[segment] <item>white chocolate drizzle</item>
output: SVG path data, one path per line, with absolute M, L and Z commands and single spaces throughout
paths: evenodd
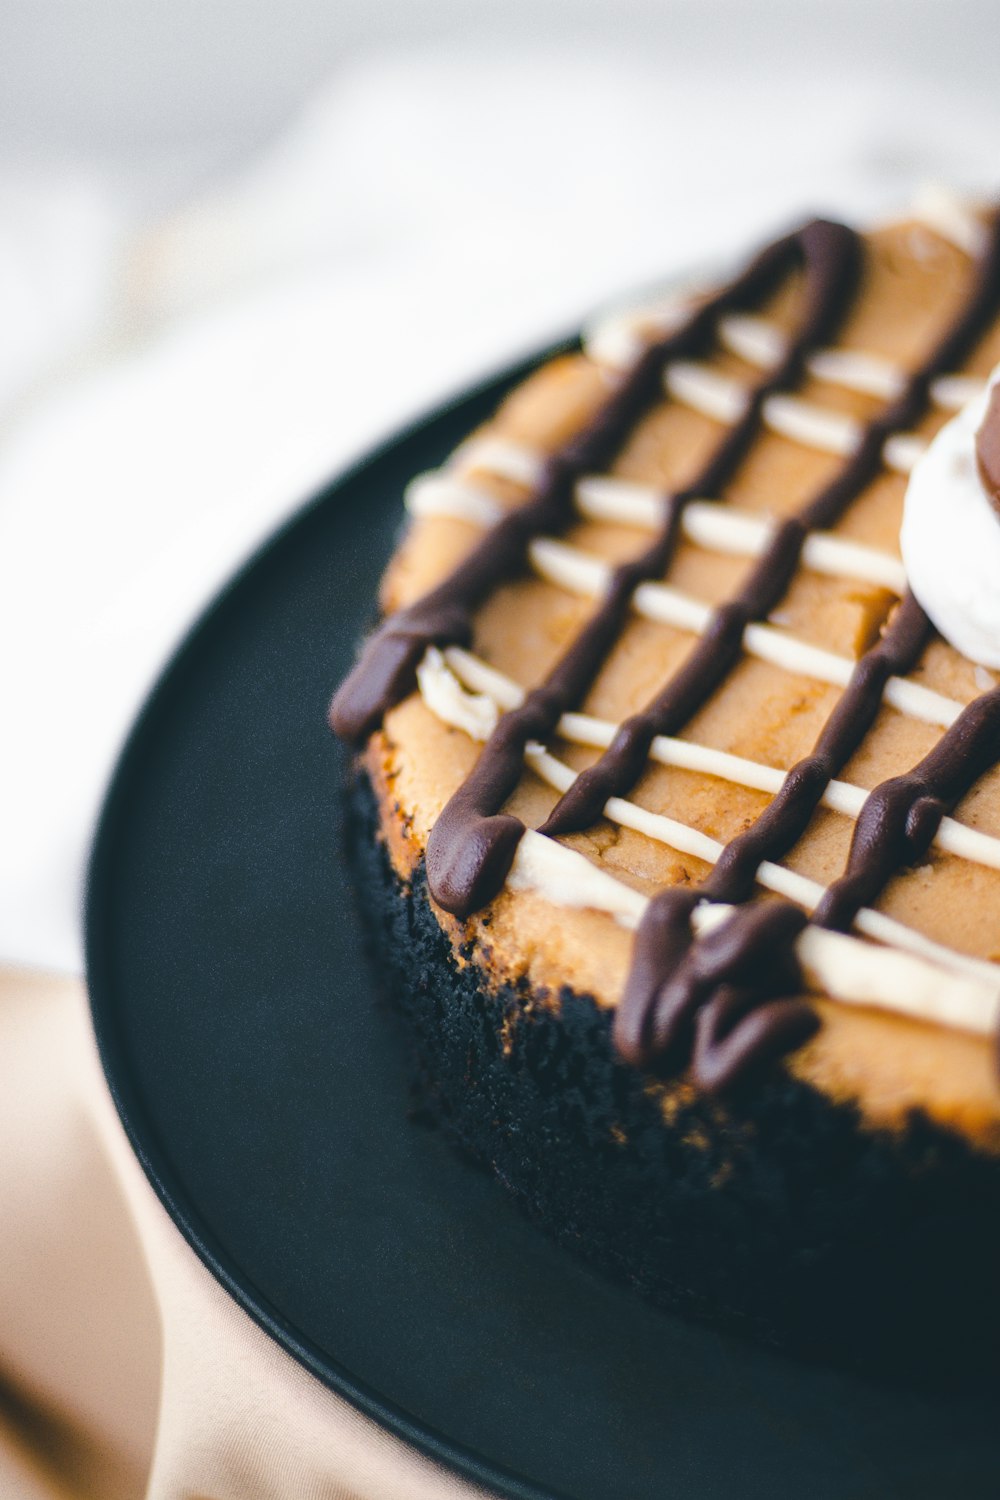
M 749 654 L 796 675 L 809 677 L 843 688 L 847 686 L 856 662 L 807 642 L 769 624 L 750 623 L 743 633 L 743 649 Z M 537 573 L 557 586 L 584 597 L 599 597 L 608 587 L 614 570 L 607 562 L 560 541 L 542 537 L 529 544 L 529 560 Z M 701 636 L 712 620 L 712 607 L 667 584 L 642 583 L 631 598 L 633 611 L 642 616 Z M 904 714 L 943 728 L 950 727 L 965 705 L 904 678 L 890 677 L 885 688 L 884 701 Z
M 486 742 L 495 727 L 499 716 L 498 704 L 493 697 L 481 692 L 470 692 L 462 683 L 457 675 L 449 669 L 439 648 L 430 644 L 417 668 L 418 689 L 425 704 L 438 719 L 465 732 L 476 741 Z
M 693 501 L 685 508 L 680 526 L 686 539 L 706 550 L 753 558 L 763 554 L 778 522 L 767 515 L 712 501 Z M 586 476 L 575 485 L 575 504 L 584 519 L 654 530 L 661 524 L 665 494 L 655 488 L 612 476 Z M 803 564 L 815 572 L 872 583 L 901 595 L 907 582 L 901 561 L 889 553 L 824 532 L 809 535 L 803 549 Z M 417 476 L 407 488 L 403 499 L 411 516 L 449 515 L 485 527 L 494 524 L 504 511 L 494 497 L 471 482 L 441 470 Z
M 462 475 L 483 471 L 497 475 L 528 488 L 535 486 L 540 480 L 544 468 L 545 456 L 537 451 L 498 434 L 488 431 L 472 436 L 455 449 L 448 462 L 448 468 Z
M 863 425 L 851 416 L 821 406 L 794 395 L 779 393 L 765 398 L 761 414 L 764 425 L 777 434 L 804 446 L 848 458 L 855 450 L 863 434 Z M 742 382 L 719 372 L 707 364 L 695 361 L 675 361 L 664 372 L 665 391 L 675 400 L 725 425 L 733 425 L 745 413 L 750 396 L 750 389 Z M 887 466 L 907 474 L 927 444 L 918 434 L 894 434 L 886 442 L 882 453 Z
M 806 357 L 805 368 L 811 376 L 828 384 L 888 402 L 897 398 L 905 388 L 907 376 L 902 367 L 880 356 L 854 349 L 829 348 L 819 350 Z M 756 368 L 767 370 L 777 367 L 787 350 L 787 339 L 777 325 L 757 316 L 734 314 L 720 319 L 717 331 L 721 345 Z M 979 377 L 960 374 L 948 374 L 931 381 L 930 394 L 932 403 L 942 410 L 955 411 L 981 391 L 983 383 Z
M 863 350 L 836 348 L 818 349 L 806 357 L 805 370 L 815 379 L 852 392 L 887 401 L 897 398 L 906 386 L 907 372 L 894 362 Z M 720 345 L 752 367 L 765 372 L 777 368 L 787 350 L 787 337 L 779 325 L 761 316 L 732 313 L 720 317 L 716 329 Z M 589 337 L 584 350 L 594 362 L 616 369 L 627 369 L 642 352 L 645 344 L 636 332 L 613 341 L 604 331 Z M 982 391 L 982 377 L 959 373 L 939 376 L 930 383 L 931 402 L 942 411 L 955 411 Z M 628 347 L 628 358 L 608 359 L 608 350 L 617 346 L 623 353 Z
M 446 469 L 418 474 L 406 487 L 403 498 L 406 510 L 413 517 L 444 516 L 484 527 L 493 526 L 501 517 L 504 510 L 492 493 L 466 479 L 453 476 Z

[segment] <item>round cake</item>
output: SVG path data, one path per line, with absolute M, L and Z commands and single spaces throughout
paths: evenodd
M 411 522 L 384 578 L 383 619 L 331 705 L 332 728 L 355 747 L 354 848 L 390 991 L 413 1027 L 421 1092 L 443 1124 L 552 1234 L 654 1300 L 822 1357 L 951 1377 L 991 1367 L 1000 1334 L 1000 1086 L 995 1038 L 1000 1007 L 1000 633 L 992 525 L 1000 564 L 1000 407 L 990 377 L 1000 357 L 1000 217 L 932 194 L 903 219 L 864 232 L 815 219 L 766 246 L 730 279 L 602 320 L 575 351 L 544 363 L 435 473 L 415 477 L 405 496 Z

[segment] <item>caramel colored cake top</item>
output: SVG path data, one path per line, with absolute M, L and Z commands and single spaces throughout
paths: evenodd
M 424 855 L 442 927 L 498 981 L 528 979 L 536 1002 L 567 985 L 615 1009 L 615 1040 L 627 1060 L 676 1074 L 680 1087 L 730 1088 L 784 1056 L 784 1067 L 886 1124 L 916 1107 L 1000 1150 L 994 1031 L 1000 1007 L 1000 700 L 992 675 L 944 642 L 907 589 L 898 543 L 907 477 L 928 442 L 1000 361 L 1000 257 L 992 221 L 963 218 L 959 235 L 914 219 L 861 236 L 824 222 L 775 243 L 721 292 L 694 295 L 598 330 L 583 352 L 550 362 L 522 385 L 442 470 L 410 486 L 411 526 L 386 575 L 382 602 L 389 618 L 334 703 L 334 726 L 367 745 L 391 853 L 404 877 Z

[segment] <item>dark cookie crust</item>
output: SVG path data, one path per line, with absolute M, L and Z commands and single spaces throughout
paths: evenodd
M 567 988 L 554 1004 L 532 996 L 527 986 L 492 986 L 470 952 L 459 966 L 429 904 L 422 866 L 408 885 L 395 875 L 380 837 L 377 799 L 360 769 L 351 787 L 351 839 L 361 893 L 389 997 L 407 1019 L 415 1044 L 419 1096 L 450 1136 L 498 1176 L 529 1215 L 557 1239 L 654 1302 L 810 1356 L 944 1382 L 992 1375 L 1000 1342 L 1000 1164 L 915 1112 L 897 1135 L 864 1128 L 855 1109 L 837 1103 L 780 1069 L 725 1106 L 686 1087 L 659 1083 L 618 1061 L 611 1043 L 610 1013 Z M 670 1124 L 663 1117 L 663 1089 L 669 1090 Z

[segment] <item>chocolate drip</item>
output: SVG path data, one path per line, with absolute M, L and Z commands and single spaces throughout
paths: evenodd
M 769 278 L 801 256 L 805 264 L 805 312 L 800 330 L 777 370 L 755 387 L 743 416 L 726 434 L 691 485 L 665 499 L 663 526 L 651 546 L 638 558 L 617 568 L 600 607 L 539 688 L 530 693 L 521 707 L 504 716 L 484 748 L 472 774 L 449 801 L 434 826 L 427 845 L 428 884 L 441 907 L 464 918 L 498 893 L 511 866 L 523 824 L 500 810 L 520 779 L 526 743 L 550 737 L 561 715 L 582 699 L 621 633 L 635 589 L 642 581 L 663 576 L 674 549 L 684 506 L 696 496 L 717 491 L 741 461 L 758 428 L 764 399 L 798 379 L 806 353 L 817 341 L 830 337 L 852 291 L 859 266 L 859 245 L 853 230 L 825 221 L 815 221 L 780 244 L 780 256 L 767 250 L 744 276 L 695 314 L 699 340 L 709 337 L 720 310 L 739 304 L 760 285 L 760 266 L 765 264 Z M 676 691 L 686 715 L 723 678 L 740 643 L 745 621 L 735 609 L 709 638 L 695 677 L 687 678 Z M 625 724 L 619 738 L 638 775 L 649 748 L 643 725 Z M 689 338 L 686 329 L 655 350 L 656 394 L 664 365 Z M 804 536 L 793 522 L 781 530 L 789 552 L 788 577 L 793 573 Z M 616 424 L 601 452 L 605 464 L 613 458 L 612 444 L 626 435 Z M 757 608 L 761 590 L 774 588 L 769 576 L 759 569 L 759 586 L 748 607 Z M 595 464 L 584 439 L 585 463 L 572 461 L 576 475 Z M 635 397 L 628 403 L 633 420 L 638 416 Z M 607 797 L 599 798 L 598 815 Z
M 931 845 L 942 819 L 1000 759 L 1000 687 L 985 694 L 969 705 L 926 757 L 910 771 L 882 782 L 868 795 L 856 823 L 845 874 L 830 886 L 812 919 L 818 924 L 841 931 L 848 930 L 861 907 L 871 903 L 897 871 L 922 859 Z
M 1000 515 L 1000 383 L 993 386 L 990 392 L 986 415 L 976 435 L 976 458 L 979 477 L 995 511 Z
M 779 859 L 803 835 L 829 783 L 861 743 L 878 713 L 888 677 L 912 671 L 930 637 L 931 627 L 912 594 L 906 594 L 883 638 L 858 661 L 848 684 L 810 754 L 791 769 L 777 794 L 750 828 L 727 845 L 709 877 L 687 897 L 737 904 L 722 930 L 727 940 L 716 944 L 711 984 L 691 985 L 688 975 L 699 972 L 695 958 L 706 942 L 702 938 L 667 983 L 652 984 L 633 962 L 616 1018 L 616 1039 L 632 1061 L 648 1066 L 659 1058 L 685 1060 L 692 1052 L 692 1027 L 699 1008 L 707 1012 L 694 1040 L 692 1061 L 695 1078 L 706 1088 L 724 1091 L 808 1038 L 816 1028 L 805 1020 L 814 1013 L 800 1002 L 773 999 L 802 989 L 801 983 L 776 983 L 776 976 L 798 976 L 792 945 L 807 922 L 802 910 L 782 900 L 749 903 L 760 863 Z M 663 976 L 684 956 L 676 936 L 668 952 L 646 954 L 645 965 Z M 662 892 L 653 899 L 639 932 L 649 923 L 652 943 L 663 921 L 654 914 L 673 892 Z
M 649 348 L 589 425 L 549 460 L 534 498 L 495 525 L 465 560 L 436 589 L 384 621 L 367 642 L 358 663 L 335 694 L 328 713 L 331 727 L 341 738 L 360 744 L 379 726 L 386 712 L 416 687 L 416 668 L 427 646 L 468 643 L 473 612 L 497 586 L 523 569 L 529 541 L 542 532 L 560 534 L 574 520 L 573 490 L 578 477 L 609 465 L 640 417 L 660 396 L 663 367 L 670 360 L 699 353 L 710 343 L 719 313 L 751 304 L 777 283 L 800 249 L 822 278 L 829 260 L 839 263 L 842 241 L 852 233 L 838 225 L 817 221 L 765 248 L 733 282 L 699 306 L 681 328 Z
M 761 999 L 760 981 L 755 981 L 754 985 L 740 990 L 722 984 L 699 1012 L 692 1061 L 692 1073 L 695 1081 L 707 1092 L 726 1094 L 738 1086 L 742 1087 L 763 1074 L 784 1055 L 797 1050 L 816 1033 L 821 1023 L 812 1006 L 794 998 Z
M 786 996 L 802 991 L 802 979 L 792 945 L 808 921 L 801 910 L 783 901 L 762 902 L 734 911 L 721 925 L 695 942 L 690 918 L 703 893 L 698 888 L 662 890 L 651 902 L 638 929 L 626 995 L 615 1016 L 614 1042 L 625 1060 L 644 1067 L 656 1060 L 665 1068 L 683 1064 L 693 1055 L 696 1080 L 714 1089 L 730 1081 L 740 1061 L 758 1064 L 773 1054 L 773 1026 L 754 1023 L 752 1046 L 739 1049 L 739 1037 L 750 1040 L 739 1024 L 758 1000 L 763 986 L 771 996 Z M 807 1005 L 783 1000 L 778 1006 L 785 1018 L 778 1030 L 783 1042 L 794 1033 L 801 1042 L 815 1029 L 815 1015 Z

